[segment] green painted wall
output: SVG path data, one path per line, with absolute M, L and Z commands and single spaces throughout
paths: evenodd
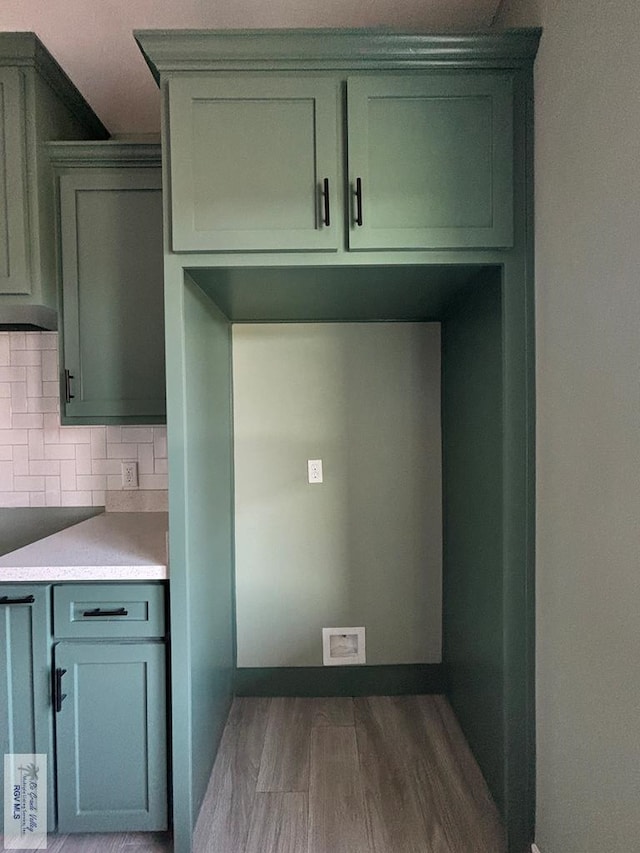
M 544 30 L 535 70 L 536 127 L 535 150 L 536 187 L 537 489 L 536 593 L 537 795 L 536 841 L 542 853 L 623 853 L 638 849 L 640 834 L 640 629 L 639 535 L 640 501 L 640 335 L 640 240 L 640 171 L 637 166 L 640 113 L 638 106 L 640 7 L 636 0 L 564 0 L 507 0 L 499 18 L 500 26 L 542 25 Z
M 436 323 L 235 325 L 233 330 L 238 658 L 239 667 L 321 666 L 322 660 L 321 627 L 366 626 L 367 664 L 438 663 L 441 659 L 441 572 L 442 560 L 440 386 L 440 326 Z M 323 459 L 324 483 L 308 485 L 307 459 Z
M 168 338 L 167 358 L 168 398 L 172 405 L 168 432 L 170 464 L 170 588 L 172 621 L 173 739 L 174 787 L 180 794 L 174 797 L 174 829 L 176 850 L 190 850 L 190 838 L 207 785 L 231 699 L 233 663 L 232 562 L 232 456 L 231 445 L 230 330 L 225 319 L 195 284 L 177 272 L 167 277 L 166 298 Z
M 504 745 L 505 729 L 504 710 L 503 523 L 502 519 L 503 479 L 501 292 L 499 277 L 486 275 L 483 286 L 459 302 L 442 324 L 443 398 L 444 561 L 443 572 L 443 655 L 449 686 L 449 698 L 499 807 L 504 811 L 505 762 Z

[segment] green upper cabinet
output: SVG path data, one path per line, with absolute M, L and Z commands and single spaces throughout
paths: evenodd
M 372 264 L 376 250 L 385 263 L 400 263 L 412 253 L 477 250 L 503 251 L 514 247 L 515 188 L 521 188 L 520 165 L 526 105 L 523 99 L 523 82 L 530 69 L 540 35 L 538 30 L 465 34 L 402 34 L 341 30 L 195 31 L 139 31 L 135 36 L 164 94 L 163 142 L 171 197 L 171 239 L 168 251 L 210 253 L 210 265 L 249 266 L 258 263 L 249 253 L 262 253 L 261 264 Z
M 212 79 L 208 76 L 172 80 L 169 89 L 171 121 L 171 151 L 172 247 L 174 251 L 216 251 L 337 250 L 341 238 L 331 206 L 336 189 L 338 154 L 337 119 L 339 85 L 335 79 L 312 77 L 252 77 Z
M 56 329 L 57 309 L 52 175 L 48 159 L 41 143 L 49 140 L 107 138 L 108 133 L 69 79 L 33 33 L 2 32 L 0 36 L 0 321 L 7 325 Z
M 67 424 L 94 423 L 153 423 L 165 420 L 162 200 L 159 145 L 108 143 L 51 144 L 49 149 L 56 171 L 59 200 L 59 250 L 62 304 L 61 349 L 62 422 Z
M 513 159 L 512 84 L 510 74 L 471 73 L 350 75 L 345 81 L 343 75 L 284 77 L 185 77 L 169 81 L 171 153 L 172 247 L 174 251 L 221 251 L 362 250 L 510 247 L 513 235 L 512 163 Z M 345 149 L 337 128 L 345 124 L 347 129 Z M 347 161 L 347 174 L 337 163 Z
M 347 87 L 348 115 L 348 154 L 351 209 L 348 244 L 350 249 L 404 249 L 510 247 L 513 241 L 513 179 L 512 81 L 509 74 L 473 73 L 378 75 L 349 77 Z
M 28 278 L 27 249 L 25 234 L 27 219 L 27 205 L 26 188 L 24 184 L 25 162 L 24 129 L 25 125 L 24 104 L 21 88 L 20 72 L 14 68 L 0 68 L 0 294 L 14 293 L 21 294 L 30 293 L 30 283 Z

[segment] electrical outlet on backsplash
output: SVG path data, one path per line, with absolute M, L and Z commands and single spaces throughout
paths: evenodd
M 60 426 L 58 354 L 57 332 L 0 332 L 0 507 L 85 506 L 106 506 L 107 511 L 164 511 L 167 507 L 167 455 L 166 426 Z M 122 461 L 137 461 L 139 488 L 123 490 Z

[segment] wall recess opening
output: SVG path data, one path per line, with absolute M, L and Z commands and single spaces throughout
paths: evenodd
M 330 666 L 357 664 L 366 664 L 365 627 L 336 627 L 336 628 L 322 628 L 323 648 L 323 665 Z

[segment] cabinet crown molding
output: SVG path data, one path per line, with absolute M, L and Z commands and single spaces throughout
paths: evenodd
M 96 168 L 128 166 L 157 167 L 161 166 L 161 145 L 157 143 L 109 140 L 111 141 L 92 141 L 50 142 L 45 144 L 51 162 L 55 167 L 72 166 L 79 166 Z
M 371 30 L 300 29 L 296 30 L 134 30 L 134 36 L 157 82 L 165 75 L 180 72 L 198 72 L 232 70 L 361 70 L 369 68 L 405 69 L 430 67 L 451 68 L 514 68 L 531 66 L 535 57 L 541 34 L 540 27 L 499 32 L 485 31 L 473 33 L 399 33 Z

